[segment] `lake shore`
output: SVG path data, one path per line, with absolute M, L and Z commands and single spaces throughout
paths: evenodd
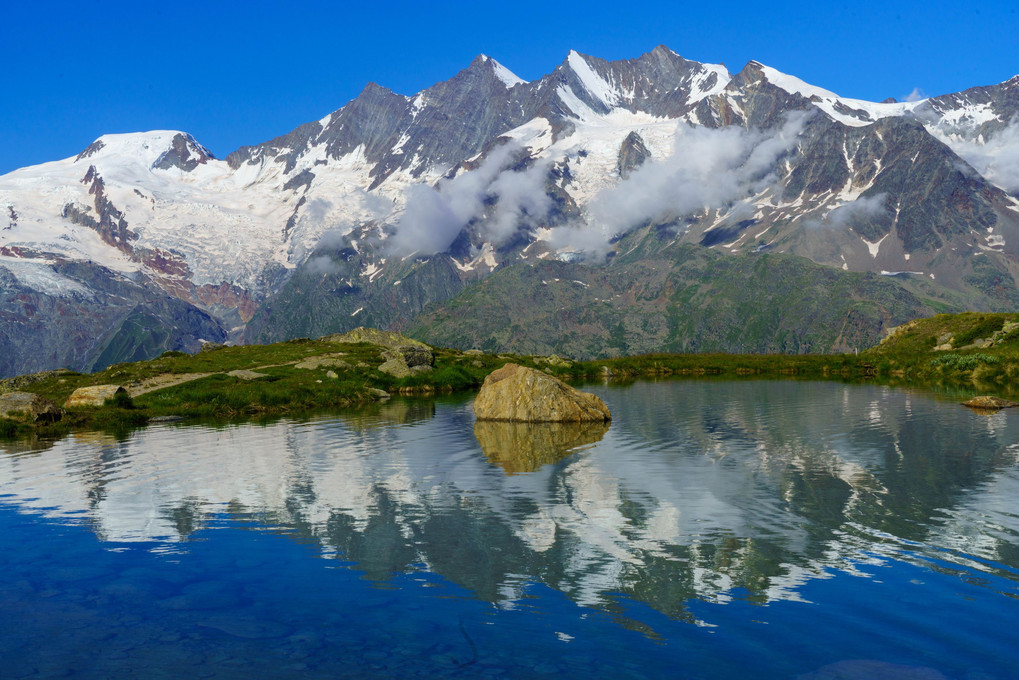
M 353 407 L 386 399 L 393 395 L 421 395 L 476 390 L 490 372 L 510 362 L 541 370 L 572 383 L 595 380 L 624 381 L 653 376 L 714 376 L 724 378 L 776 377 L 849 381 L 866 380 L 904 386 L 952 388 L 962 395 L 987 394 L 1015 398 L 1019 392 L 1019 315 L 965 313 L 920 319 L 892 331 L 880 345 L 856 354 L 798 355 L 705 354 L 654 354 L 579 362 L 556 356 L 535 356 L 430 347 L 400 334 L 364 329 L 318 339 L 298 339 L 269 345 L 213 346 L 195 355 L 169 351 L 153 360 L 116 364 L 92 375 L 62 370 L 0 380 L 0 393 L 29 392 L 63 408 L 63 417 L 55 422 L 35 422 L 27 414 L 9 413 L 0 418 L 0 438 L 57 435 L 79 429 L 121 429 L 143 426 L 153 419 L 188 418 L 240 419 L 307 413 Z M 99 406 L 74 406 L 67 402 L 77 389 L 101 385 L 123 389 Z

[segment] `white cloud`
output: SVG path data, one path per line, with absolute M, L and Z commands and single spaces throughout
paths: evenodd
M 436 188 L 421 184 L 408 187 L 404 213 L 395 225 L 395 232 L 387 244 L 394 252 L 404 254 L 415 252 L 426 255 L 446 251 L 471 219 L 480 218 L 479 230 L 483 237 L 497 245 L 503 243 L 523 226 L 528 226 L 547 215 L 551 202 L 545 193 L 546 161 L 539 162 L 524 170 L 516 171 L 510 168 L 524 149 L 518 142 L 509 142 L 493 150 L 475 170 L 461 173 L 451 180 L 442 180 Z
M 841 229 L 852 226 L 860 220 L 868 220 L 887 210 L 887 194 L 882 193 L 872 196 L 864 197 L 842 204 L 830 211 L 821 219 L 808 219 L 803 222 L 803 226 L 809 228 L 818 228 Z
M 323 255 L 310 257 L 304 266 L 304 271 L 309 274 L 314 275 L 334 274 L 339 272 L 340 268 L 329 256 Z
M 1009 125 L 985 139 L 980 137 L 973 141 L 967 140 L 957 135 L 936 135 L 984 177 L 998 186 L 1013 194 L 1019 194 L 1019 118 L 1012 120 Z
M 921 88 L 915 87 L 904 99 L 905 102 L 915 102 L 920 101 L 927 98 L 927 96 Z

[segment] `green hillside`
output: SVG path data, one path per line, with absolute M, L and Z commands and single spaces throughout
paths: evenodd
M 790 354 L 852 352 L 877 344 L 886 329 L 913 319 L 959 308 L 952 302 L 933 299 L 937 291 L 909 290 L 895 278 L 824 267 L 801 257 L 778 254 L 724 255 L 697 246 L 675 245 L 654 256 L 600 267 L 556 261 L 517 264 L 500 270 L 449 300 L 429 307 L 410 324 L 408 332 L 431 343 L 452 347 L 540 354 L 556 352 L 583 359 L 623 356 L 650 352 L 689 353 L 713 352 Z

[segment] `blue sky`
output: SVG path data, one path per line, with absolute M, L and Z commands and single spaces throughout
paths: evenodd
M 101 134 L 159 129 L 187 130 L 220 158 L 241 145 L 260 143 L 343 106 L 371 80 L 407 95 L 452 76 L 480 53 L 489 54 L 528 81 L 550 72 L 573 49 L 607 59 L 633 58 L 663 43 L 690 60 L 725 63 L 734 73 L 752 58 L 845 96 L 881 101 L 890 96 L 903 99 L 917 88 L 930 96 L 1000 82 L 1019 73 L 1019 16 L 1014 2 L 953 3 L 936 1 L 904 6 L 895 3 L 751 2 L 704 3 L 636 2 L 557 2 L 476 3 L 263 1 L 146 3 L 94 0 L 69 2 L 7 3 L 0 49 L 4 105 L 0 109 L 0 172 L 76 154 Z

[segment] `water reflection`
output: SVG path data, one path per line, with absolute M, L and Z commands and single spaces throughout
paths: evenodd
M 1019 497 L 1019 418 L 1003 413 L 988 417 L 918 394 L 881 387 L 824 383 L 688 382 L 638 383 L 623 389 L 597 388 L 615 415 L 612 426 L 543 428 L 474 422 L 467 402 L 398 401 L 356 414 L 312 421 L 206 427 L 162 426 L 147 428 L 122 441 L 98 436 L 76 436 L 33 451 L 12 447 L 0 457 L 0 493 L 24 509 L 53 517 L 86 518 L 100 539 L 119 542 L 155 540 L 182 546 L 216 514 L 254 513 L 266 524 L 299 534 L 379 583 L 423 566 L 505 609 L 520 605 L 529 583 L 544 583 L 581 604 L 616 611 L 620 593 L 677 619 L 695 621 L 691 601 L 725 602 L 735 597 L 761 602 L 800 599 L 806 582 L 829 577 L 832 569 L 856 572 L 884 559 L 927 560 L 997 574 L 1014 582 L 1019 560 L 1019 516 L 1011 499 Z
M 533 472 L 543 466 L 558 461 L 577 450 L 600 441 L 609 428 L 609 422 L 532 423 L 489 421 L 477 421 L 474 426 L 474 432 L 483 453 L 493 463 L 501 467 L 509 474 Z

